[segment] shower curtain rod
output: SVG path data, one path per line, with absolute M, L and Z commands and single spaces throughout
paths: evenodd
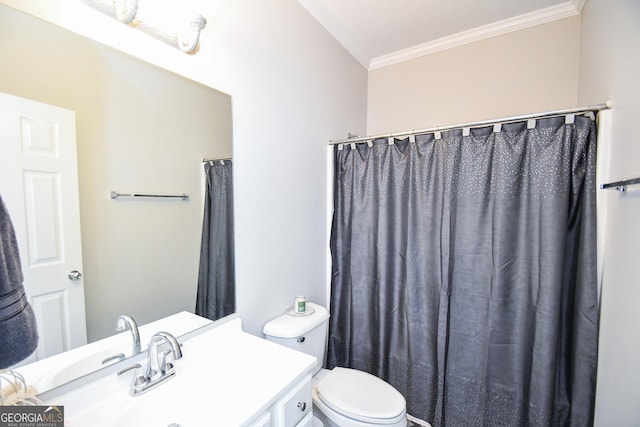
M 581 107 L 558 110 L 524 115 L 501 118 L 477 121 L 436 127 L 418 130 L 384 134 L 362 137 L 355 137 L 339 140 L 333 140 L 329 141 L 329 145 L 363 142 L 381 138 L 388 138 L 430 133 L 455 129 L 465 128 L 478 127 L 501 123 L 501 124 L 531 119 L 534 119 L 580 113 L 592 111 L 599 111 L 611 108 L 610 100 L 606 103 L 593 105 L 586 107 Z
M 203 163 L 207 162 L 224 161 L 232 161 L 232 157 L 227 157 L 223 158 L 203 158 L 202 161 Z

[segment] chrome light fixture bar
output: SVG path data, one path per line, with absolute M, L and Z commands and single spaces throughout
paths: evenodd
M 201 14 L 196 14 L 180 24 L 162 22 L 154 19 L 154 13 L 147 13 L 145 18 L 145 7 L 140 7 L 140 3 L 144 3 L 147 10 L 153 9 L 155 1 L 150 0 L 99 0 L 82 0 L 87 4 L 97 10 L 129 26 L 134 27 L 190 55 L 198 50 L 201 31 L 206 27 L 207 21 Z M 163 7 L 156 3 L 155 7 Z

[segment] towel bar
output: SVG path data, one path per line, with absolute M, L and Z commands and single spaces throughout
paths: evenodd
M 183 194 L 176 195 L 156 194 L 130 193 L 119 193 L 111 190 L 111 198 L 116 199 L 121 197 L 136 198 L 178 198 L 182 200 L 189 200 L 189 195 L 183 193 Z
M 630 179 L 604 184 L 602 184 L 600 188 L 603 189 L 609 189 L 614 188 L 619 191 L 624 192 L 626 191 L 626 187 L 630 185 L 640 185 L 640 177 L 636 178 Z

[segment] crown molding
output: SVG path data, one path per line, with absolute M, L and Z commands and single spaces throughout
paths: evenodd
M 366 69 L 370 71 L 396 64 L 451 48 L 471 43 L 510 32 L 577 15 L 581 13 L 586 0 L 569 0 L 563 3 L 543 9 L 500 21 L 425 43 L 374 58 L 369 57 L 353 40 L 348 33 L 332 16 L 318 0 L 297 0 L 303 7 Z
M 330 34 L 357 60 L 365 69 L 369 69 L 371 59 L 353 40 L 345 30 L 322 5 L 318 0 L 297 0 Z
M 586 0 L 572 0 L 573 3 L 578 13 L 581 13 L 585 4 Z
M 500 21 L 415 46 L 392 53 L 373 58 L 370 62 L 368 69 L 370 71 L 396 64 L 437 52 L 467 44 L 510 32 L 577 15 L 581 13 L 585 0 L 571 0 L 561 4 Z

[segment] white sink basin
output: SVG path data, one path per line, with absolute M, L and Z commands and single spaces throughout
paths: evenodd
M 37 390 L 48 390 L 52 388 L 57 387 L 70 381 L 98 370 L 102 368 L 118 362 L 124 358 L 126 345 L 120 345 L 103 349 L 99 348 L 87 354 L 80 356 L 76 359 L 68 360 L 65 363 L 61 363 L 44 375 L 36 384 Z M 119 354 L 123 355 L 122 358 L 116 358 L 103 363 L 106 359 Z

